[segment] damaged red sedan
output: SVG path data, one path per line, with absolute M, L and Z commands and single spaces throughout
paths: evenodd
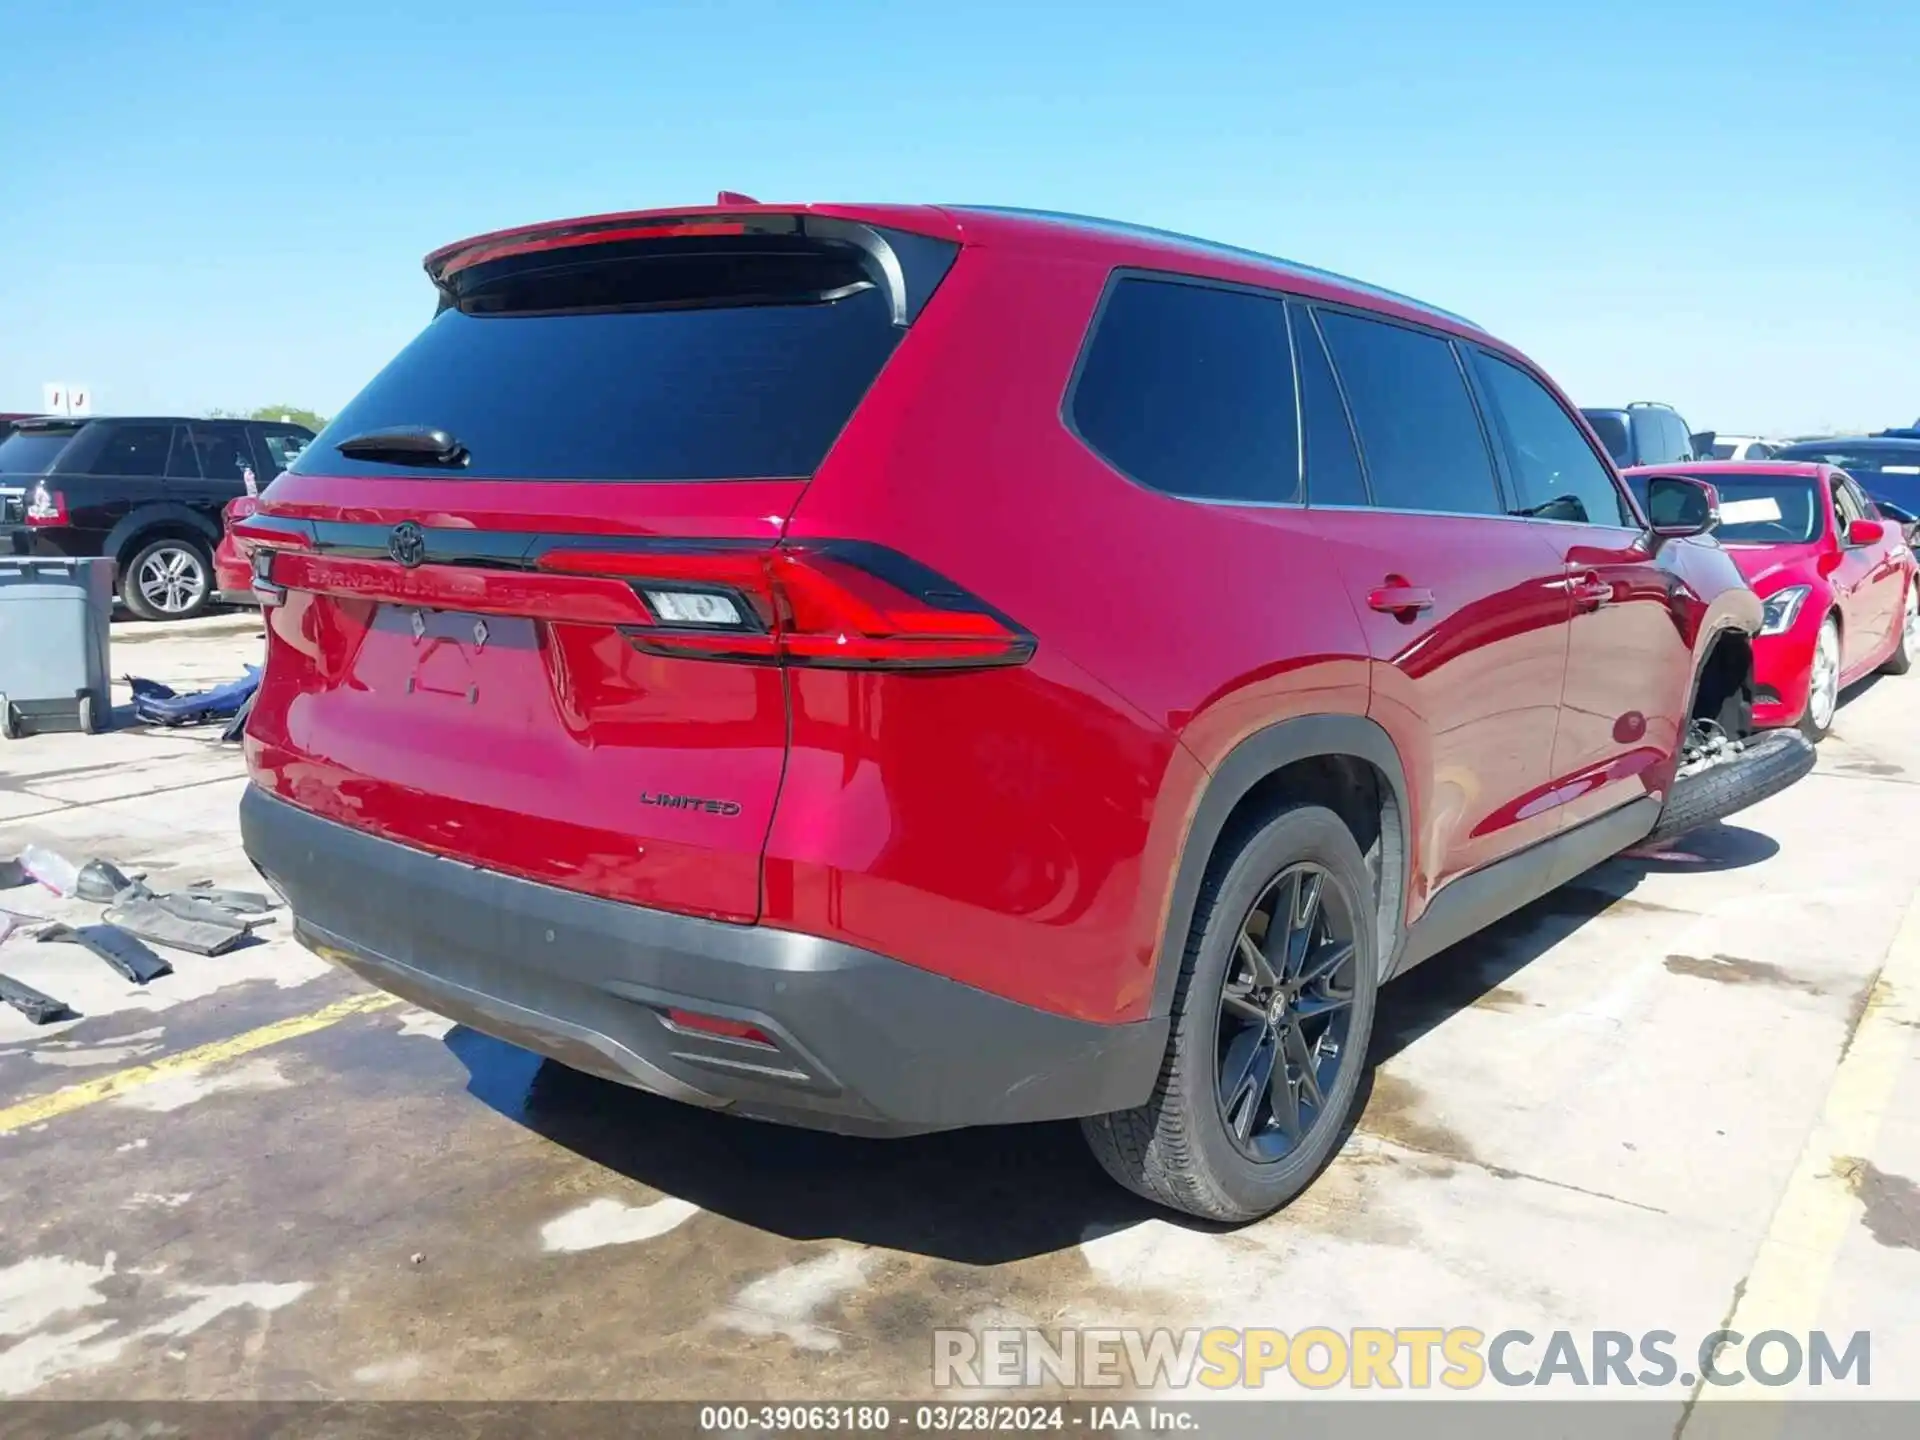
M 1754 644 L 1755 725 L 1798 728 L 1817 741 L 1833 727 L 1841 690 L 1877 670 L 1905 674 L 1920 648 L 1920 596 L 1915 583 L 1915 558 L 1899 527 L 1882 518 L 1849 474 L 1825 464 L 1773 462 L 1703 463 L 1687 471 L 1715 485 L 1721 497 L 1720 524 L 1715 533 L 1764 604 L 1764 622 Z M 1642 492 L 1650 470 L 1625 472 L 1630 483 Z

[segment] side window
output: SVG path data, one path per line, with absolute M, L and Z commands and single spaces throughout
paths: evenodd
M 1633 434 L 1633 449 L 1632 464 L 1637 465 L 1661 464 L 1679 458 L 1669 452 L 1670 440 L 1660 411 L 1646 408 L 1629 410 L 1629 420 Z
M 1843 475 L 1841 481 L 1844 491 L 1850 498 L 1857 513 L 1864 518 L 1875 518 L 1876 510 L 1872 501 L 1852 477 Z
M 1692 460 L 1698 458 L 1694 452 L 1691 435 L 1684 420 L 1674 412 L 1668 412 L 1665 418 L 1669 428 L 1672 457 L 1677 460 Z
M 259 436 L 266 459 L 266 471 L 264 479 L 270 479 L 289 468 L 306 447 L 312 437 L 298 432 L 264 432 Z
M 1837 477 L 1832 480 L 1832 496 L 1837 525 L 1844 539 L 1844 532 L 1853 521 L 1865 517 L 1865 510 L 1841 479 Z
M 1514 514 L 1606 526 L 1631 524 L 1609 470 L 1594 452 L 1572 419 L 1548 390 L 1522 368 L 1477 348 L 1469 352 L 1488 398 L 1517 494 Z
M 1107 461 L 1140 484 L 1188 498 L 1249 502 L 1299 500 L 1299 444 L 1285 303 L 1277 298 L 1180 282 L 1127 278 L 1116 284 L 1102 311 L 1073 393 L 1072 418 L 1081 438 Z
M 226 484 L 242 485 L 252 467 L 252 455 L 245 427 L 239 423 L 216 422 L 197 422 L 191 427 L 195 449 L 199 452 L 201 471 L 206 479 Z
M 161 478 L 166 472 L 176 427 L 167 425 L 128 424 L 115 427 L 92 467 L 94 473 L 110 476 Z
M 1325 506 L 1366 506 L 1369 501 L 1348 414 L 1311 311 L 1302 305 L 1289 306 L 1300 381 L 1307 503 Z
M 1485 515 L 1502 513 L 1492 465 L 1474 404 L 1451 343 L 1437 336 L 1390 323 L 1323 309 L 1317 316 L 1350 406 L 1375 504 L 1390 509 Z

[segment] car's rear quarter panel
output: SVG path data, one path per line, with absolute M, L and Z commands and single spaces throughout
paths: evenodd
M 1368 659 L 1349 605 L 1302 512 L 1202 505 L 1152 492 L 1121 477 L 1071 435 L 1059 414 L 1080 346 L 1115 258 L 1065 258 L 989 244 L 965 251 L 794 513 L 790 536 L 873 539 L 911 555 L 997 606 L 1038 636 L 1036 658 L 1022 669 L 951 677 L 793 673 L 793 748 L 767 851 L 765 921 L 852 941 L 997 992 L 1083 1018 L 1118 1021 L 1145 1015 L 1174 872 L 1208 770 L 1250 732 L 1298 713 L 1366 713 Z

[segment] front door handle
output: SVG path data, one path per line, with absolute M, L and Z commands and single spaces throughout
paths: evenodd
M 1436 602 L 1432 591 L 1428 588 L 1412 586 L 1404 577 L 1389 574 L 1384 584 L 1369 593 L 1367 601 L 1370 608 L 1376 611 L 1393 615 L 1401 620 L 1411 620 L 1417 613 L 1433 608 Z
M 1597 609 L 1611 602 L 1613 598 L 1613 586 L 1593 572 L 1575 573 L 1570 577 L 1569 592 L 1575 605 L 1585 609 Z

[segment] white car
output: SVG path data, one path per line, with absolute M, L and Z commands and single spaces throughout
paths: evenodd
M 1788 442 L 1755 436 L 1727 435 L 1715 433 L 1712 437 L 1709 458 L 1716 460 L 1747 461 L 1763 461 L 1775 458 L 1780 448 Z

